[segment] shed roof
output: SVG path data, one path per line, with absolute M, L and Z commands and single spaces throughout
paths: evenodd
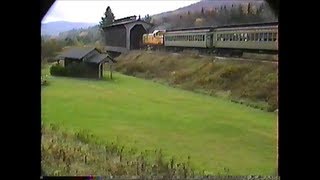
M 91 57 L 84 62 L 86 62 L 99 64 L 100 63 L 103 61 L 109 61 L 116 62 L 113 58 L 106 54 L 98 54 L 96 55 L 92 57 Z
M 69 58 L 80 59 L 84 57 L 86 55 L 97 48 L 93 47 L 71 47 L 73 48 L 69 48 L 57 56 L 59 58 L 67 58 L 65 57 Z

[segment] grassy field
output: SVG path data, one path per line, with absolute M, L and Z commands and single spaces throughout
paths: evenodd
M 222 172 L 224 168 L 229 169 L 229 174 L 236 175 L 258 174 L 263 175 L 273 175 L 276 170 L 276 123 L 277 115 L 230 102 L 225 100 L 170 87 L 149 81 L 123 75 L 116 73 L 113 81 L 101 81 L 55 77 L 48 77 L 50 85 L 42 88 L 42 121 L 46 124 L 52 123 L 59 124 L 70 132 L 80 129 L 88 130 L 103 140 L 114 141 L 127 147 L 135 147 L 142 151 L 147 149 L 152 150 L 161 148 L 167 156 L 173 156 L 178 159 L 185 159 L 189 155 L 193 164 L 197 169 L 204 169 L 208 172 L 213 173 Z

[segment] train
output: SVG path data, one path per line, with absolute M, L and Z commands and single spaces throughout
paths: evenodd
M 143 34 L 143 38 L 142 42 L 144 47 L 150 49 L 162 49 L 179 52 L 187 49 L 196 50 L 202 53 L 241 57 L 246 52 L 250 53 L 271 54 L 278 55 L 278 22 L 270 22 L 268 23 L 262 23 L 246 24 L 222 26 L 210 27 L 200 27 L 179 29 L 163 30 L 157 30 L 152 33 L 147 34 Z

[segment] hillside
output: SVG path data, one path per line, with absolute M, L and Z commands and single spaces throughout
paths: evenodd
M 261 109 L 272 111 L 276 110 L 278 105 L 277 98 L 277 64 L 256 62 L 220 61 L 213 57 L 202 57 L 198 55 L 185 53 L 178 54 L 176 53 L 172 54 L 163 52 L 151 52 L 135 51 L 126 55 L 122 55 L 117 58 L 118 63 L 115 69 L 120 72 L 128 75 L 146 79 L 151 79 L 172 86 L 196 92 L 222 97 L 231 101 Z
M 59 21 L 55 22 L 43 23 L 41 26 L 41 35 L 49 35 L 56 36 L 61 32 L 68 31 L 74 29 L 87 28 L 96 25 L 96 23 L 91 23 L 73 22 L 62 21 Z
M 246 4 L 250 3 L 253 5 L 257 6 L 262 4 L 264 2 L 260 0 L 202 0 L 202 1 L 192 4 L 188 6 L 177 9 L 177 10 L 165 12 L 158 14 L 152 16 L 155 20 L 161 18 L 173 15 L 181 14 L 185 14 L 189 12 L 192 13 L 196 12 L 200 12 L 203 7 L 206 10 L 212 10 L 216 8 L 218 8 L 218 9 L 222 6 L 227 6 L 225 7 L 229 8 L 233 5 L 235 6 L 241 4 Z

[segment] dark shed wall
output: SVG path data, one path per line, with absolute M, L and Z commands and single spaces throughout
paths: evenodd
M 105 42 L 106 46 L 127 47 L 126 46 L 126 30 L 125 26 L 121 25 L 120 26 L 110 27 L 104 29 L 105 38 Z
M 78 59 L 69 58 L 65 58 L 64 62 L 64 66 L 67 67 L 69 64 L 74 63 L 79 63 L 82 61 Z
M 86 73 L 88 73 L 87 76 L 93 78 L 99 78 L 99 64 L 91 63 L 86 63 L 88 72 Z

